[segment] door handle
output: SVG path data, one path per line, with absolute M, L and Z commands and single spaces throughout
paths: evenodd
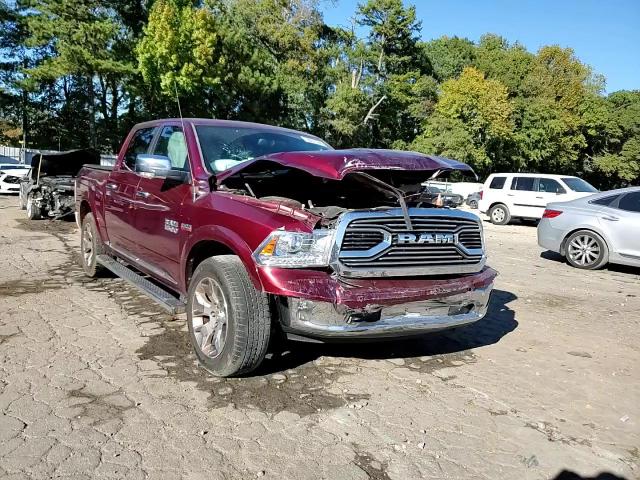
M 507 196 L 512 197 L 516 195 L 513 194 L 507 194 Z
M 106 186 L 107 189 L 112 190 L 116 190 L 118 188 L 118 184 L 114 183 L 107 183 Z
M 534 198 L 538 199 L 542 199 L 545 197 L 540 196 L 538 196 Z
M 150 193 L 145 191 L 137 191 L 136 194 L 136 196 L 143 198 L 148 198 L 150 195 Z
M 618 221 L 619 219 L 619 217 L 609 216 L 603 216 L 602 219 L 610 221 Z

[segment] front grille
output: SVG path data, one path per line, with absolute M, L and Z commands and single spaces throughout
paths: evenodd
M 346 231 L 341 246 L 342 250 L 357 251 L 365 251 L 374 247 L 383 241 L 384 236 L 382 232 L 379 231 L 355 230 Z
M 412 229 L 408 231 L 404 218 L 400 215 L 362 213 L 355 212 L 347 222 L 342 239 L 339 260 L 341 264 L 352 272 L 381 271 L 390 275 L 426 274 L 431 270 L 440 273 L 448 273 L 446 268 L 450 267 L 450 273 L 457 273 L 461 271 L 473 271 L 474 266 L 481 268 L 484 260 L 481 228 L 479 221 L 466 215 L 447 215 L 440 211 L 436 213 L 411 214 Z M 408 234 L 417 241 L 398 242 L 398 234 Z
M 478 249 L 482 248 L 482 238 L 481 234 L 479 230 L 472 230 L 466 229 L 458 234 L 458 240 L 465 248 L 470 249 Z

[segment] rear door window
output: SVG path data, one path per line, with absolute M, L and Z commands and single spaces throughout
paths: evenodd
M 513 178 L 511 190 L 526 191 L 534 191 L 534 187 L 535 179 L 534 177 L 517 177 L 517 176 Z
M 610 205 L 617 200 L 620 196 L 621 195 L 617 194 L 615 195 L 611 195 L 594 200 L 590 201 L 589 203 L 597 205 L 605 206 L 609 206 Z
M 126 167 L 133 171 L 135 171 L 136 158 L 138 154 L 148 153 L 149 148 L 155 132 L 155 127 L 138 129 L 133 135 L 126 151 L 123 162 Z
M 640 212 L 640 191 L 636 192 L 629 193 L 620 199 L 618 207 L 619 209 L 632 212 Z
M 494 177 L 491 181 L 489 187 L 491 189 L 502 189 L 504 186 L 506 181 L 506 177 Z
M 566 190 L 561 186 L 559 182 L 553 179 L 545 178 L 539 178 L 538 187 L 538 192 L 548 193 L 552 193 L 556 194 L 561 193 L 566 193 Z

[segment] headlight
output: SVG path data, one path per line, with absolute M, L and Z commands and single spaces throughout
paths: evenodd
M 281 230 L 273 231 L 258 248 L 254 253 L 254 257 L 259 265 L 288 268 L 309 267 L 319 267 L 328 266 L 334 241 L 335 230 L 321 229 L 310 233 L 292 232 Z

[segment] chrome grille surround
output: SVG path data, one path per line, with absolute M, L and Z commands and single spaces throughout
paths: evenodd
M 481 271 L 486 262 L 483 245 L 482 221 L 474 214 L 460 210 L 415 208 L 409 210 L 412 226 L 411 231 L 407 228 L 401 209 L 388 209 L 347 212 L 341 216 L 336 228 L 336 239 L 332 254 L 332 268 L 340 275 L 347 277 L 385 277 L 439 275 L 474 273 Z M 440 243 L 428 242 L 409 244 L 397 244 L 398 233 L 429 234 L 453 234 L 454 239 L 453 243 Z M 375 231 L 383 239 L 376 245 L 372 246 L 371 238 L 375 238 Z M 358 243 L 353 239 L 365 238 L 368 240 Z M 349 250 L 342 247 L 355 248 L 362 248 Z

